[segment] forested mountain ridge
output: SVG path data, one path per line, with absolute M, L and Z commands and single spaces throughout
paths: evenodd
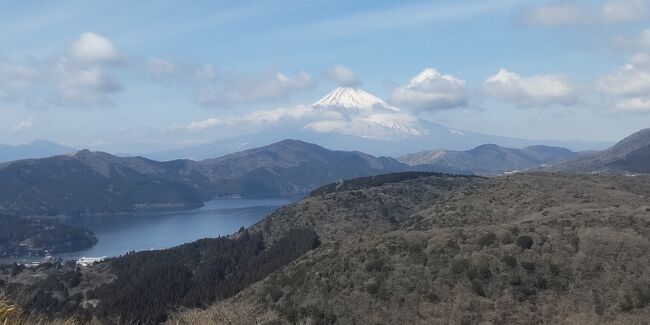
M 118 157 L 106 153 L 83 150 L 72 154 L 40 159 L 23 160 L 0 165 L 0 212 L 15 215 L 86 215 L 124 213 L 146 210 L 194 208 L 213 198 L 228 196 L 259 197 L 274 197 L 302 195 L 321 185 L 340 180 L 404 170 L 406 166 L 391 158 L 372 156 L 358 152 L 332 151 L 316 145 L 294 140 L 286 140 L 264 147 L 245 151 L 215 159 L 201 161 L 181 160 L 159 162 L 140 157 Z
M 646 132 L 641 131 L 608 150 L 581 158 L 569 160 L 580 155 L 564 148 L 541 146 L 533 146 L 520 149 L 505 148 L 494 145 L 482 145 L 468 151 L 454 151 L 436 150 L 417 153 L 401 157 L 400 161 L 387 157 L 376 157 L 357 151 L 338 151 L 297 140 L 285 140 L 263 147 L 243 151 L 217 158 L 199 161 L 177 160 L 160 162 L 140 157 L 118 157 L 106 153 L 84 150 L 71 154 L 40 159 L 24 160 L 0 164 L 0 183 L 9 185 L 0 188 L 0 213 L 20 215 L 84 215 L 125 213 L 144 210 L 196 208 L 207 200 L 220 197 L 275 197 L 303 195 L 320 186 L 333 182 L 351 178 L 406 171 L 442 172 L 460 174 L 498 175 L 503 173 L 531 169 L 548 164 L 555 164 L 553 169 L 574 172 L 593 171 L 600 164 L 605 166 L 597 170 L 649 172 L 644 162 L 649 141 Z
M 50 319 L 76 315 L 75 321 L 85 323 L 95 320 L 102 324 L 157 324 L 166 320 L 169 312 L 175 308 L 202 307 L 215 301 L 230 297 L 249 285 L 262 279 L 279 268 L 321 244 L 313 231 L 304 229 L 293 229 L 271 244 L 266 244 L 262 233 L 253 233 L 243 230 L 229 237 L 209 238 L 165 250 L 134 252 L 104 261 L 85 268 L 80 268 L 72 261 L 64 264 L 46 263 L 33 268 L 27 268 L 22 265 L 0 265 L 0 289 L 14 298 L 21 297 L 22 307 L 33 315 L 45 315 Z M 24 297 L 25 290 L 33 293 Z
M 403 174 L 364 178 L 345 185 L 325 187 L 301 201 L 280 209 L 253 226 L 227 238 L 197 242 L 166 250 L 131 254 L 84 269 L 77 276 L 67 267 L 43 266 L 37 269 L 5 270 L 0 278 L 10 290 L 26 289 L 39 291 L 29 310 L 63 317 L 72 313 L 102 319 L 132 319 L 135 323 L 152 324 L 165 320 L 170 324 L 218 323 L 235 319 L 245 323 L 271 321 L 279 324 L 310 323 L 377 323 L 382 324 L 481 323 L 572 323 L 587 322 L 641 323 L 650 316 L 650 260 L 646 254 L 650 247 L 650 176 L 633 177 L 539 173 L 522 173 L 492 178 L 447 175 Z M 145 288 L 155 288 L 154 295 L 120 294 L 118 288 Z M 176 312 L 178 307 L 192 307 L 199 297 L 217 302 L 209 307 Z M 258 269 L 252 265 L 267 265 L 262 273 L 233 271 Z M 273 251 L 286 259 L 265 259 Z
M 392 158 L 384 157 L 376 157 L 357 151 L 337 151 L 324 148 L 318 145 L 296 140 L 284 140 L 268 146 L 248 150 L 228 155 L 219 158 L 205 160 L 198 162 L 198 170 L 209 178 L 213 185 L 212 189 L 216 195 L 268 196 L 273 195 L 277 196 L 301 194 L 305 194 L 317 187 L 334 181 L 405 170 L 407 167 Z
M 650 263 L 646 253 L 650 246 L 650 180 L 647 176 L 631 177 L 537 173 L 522 173 L 506 177 L 457 179 L 458 186 L 450 186 L 449 180 L 437 177 L 423 178 L 369 188 L 335 192 L 314 196 L 279 211 L 252 228 L 263 232 L 268 238 L 281 237 L 282 233 L 295 225 L 309 226 L 321 237 L 321 246 L 235 296 L 206 310 L 189 311 L 174 316 L 174 324 L 192 324 L 189 320 L 220 321 L 224 314 L 234 318 L 248 311 L 254 315 L 245 319 L 272 319 L 283 324 L 306 322 L 336 323 L 419 324 L 444 323 L 515 323 L 519 324 L 601 322 L 641 324 L 650 316 Z M 428 195 L 446 186 L 450 188 L 436 199 Z M 228 314 L 228 310 L 238 310 L 239 314 Z
M 186 178 L 179 178 L 173 163 L 161 163 L 135 158 L 121 158 L 102 153 L 80 151 L 75 154 L 39 159 L 18 161 L 4 165 L 0 170 L 0 181 L 3 185 L 0 189 L 0 212 L 19 216 L 42 215 L 85 215 L 129 212 L 140 209 L 177 208 L 199 207 L 208 194 Z
M 64 253 L 79 250 L 90 247 L 97 242 L 95 235 L 90 231 L 83 229 L 66 225 L 56 222 L 46 220 L 21 218 L 9 216 L 0 215 L 0 259 L 20 257 L 23 256 L 44 256 L 48 254 Z
M 71 266 L 43 265 L 35 269 L 13 268 L 8 266 L 0 274 L 0 284 L 5 283 L 8 291 L 35 290 L 38 294 L 25 304 L 27 308 L 35 313 L 46 313 L 52 316 L 63 317 L 72 313 L 86 317 L 95 317 L 108 322 L 112 319 L 129 319 L 135 323 L 152 324 L 164 320 L 171 310 L 178 307 L 197 307 L 230 297 L 249 285 L 263 278 L 320 245 L 321 239 L 308 223 L 296 223 L 287 228 L 277 219 L 272 226 L 262 222 L 248 230 L 243 230 L 231 236 L 214 239 L 207 239 L 165 250 L 132 253 L 77 271 Z M 382 229 L 391 229 L 405 213 L 432 200 L 440 199 L 444 192 L 471 181 L 472 177 L 445 176 L 440 178 L 430 177 L 429 181 L 407 185 L 416 194 L 402 199 L 399 195 L 404 189 L 397 183 L 383 184 L 394 188 L 386 192 L 385 200 L 376 204 L 389 208 L 379 220 L 372 216 L 365 222 L 370 226 L 367 231 L 378 231 Z M 273 215 L 289 216 L 303 204 L 299 203 L 278 210 Z M 339 208 L 343 211 L 353 205 L 353 201 L 348 201 Z M 370 183 L 362 188 L 375 187 Z

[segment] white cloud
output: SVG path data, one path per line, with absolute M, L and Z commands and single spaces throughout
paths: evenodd
M 52 66 L 52 74 L 55 81 L 58 94 L 64 102 L 70 104 L 93 105 L 104 105 L 113 103 L 109 95 L 117 92 L 122 89 L 121 84 L 105 72 L 101 66 L 81 67 L 72 62 L 68 61 L 64 58 Z
M 631 57 L 631 63 L 635 65 L 643 66 L 647 66 L 650 65 L 650 53 L 640 52 L 638 52 Z
M 644 29 L 646 30 L 642 31 L 638 38 L 636 40 L 636 44 L 639 48 L 646 49 L 650 49 L 650 29 Z
M 557 4 L 540 7 L 528 14 L 525 18 L 526 22 L 532 25 L 547 26 L 558 26 L 580 24 L 589 22 L 592 19 L 586 15 L 581 8 L 576 5 L 570 4 Z
M 290 76 L 281 72 L 273 73 L 257 75 L 231 75 L 201 89 L 196 96 L 195 101 L 201 105 L 221 107 L 236 105 L 254 102 L 274 100 L 286 98 L 292 94 L 310 89 L 314 84 L 309 74 L 301 72 L 294 76 Z
M 621 39 L 621 45 L 630 47 L 634 51 L 630 58 L 629 62 L 599 79 L 596 83 L 596 89 L 603 97 L 603 101 L 607 111 L 618 113 L 650 113 L 650 29 L 644 29 L 637 37 L 629 39 Z
M 47 106 L 45 103 L 57 105 L 104 105 L 112 103 L 111 95 L 122 89 L 120 83 L 108 73 L 113 64 L 122 58 L 109 39 L 93 33 L 83 33 L 69 48 L 64 54 L 44 61 L 32 60 L 21 64 L 0 60 L 0 99 L 19 99 L 31 103 Z
M 616 49 L 627 49 L 631 50 L 632 54 L 629 62 L 637 66 L 650 67 L 650 29 L 645 29 L 637 37 L 631 38 L 621 37 L 617 39 Z
M 568 105 L 573 104 L 577 102 L 579 94 L 579 89 L 565 77 L 560 75 L 537 75 L 529 77 L 523 77 L 515 73 L 510 72 L 504 69 L 500 69 L 497 73 L 486 80 L 483 85 L 483 89 L 488 96 L 496 100 L 513 103 L 520 107 L 542 106 L 557 105 L 555 104 Z
M 24 64 L 18 64 L 7 62 L 0 62 L 0 98 L 20 98 L 28 102 L 38 102 L 42 100 L 47 103 L 58 105 L 103 105 L 112 103 L 110 95 L 122 89 L 120 83 L 107 72 L 108 64 L 115 62 L 121 57 L 109 40 L 94 33 L 83 33 L 69 48 L 69 50 L 62 55 L 53 59 L 41 62 L 34 60 Z M 39 87 L 34 87 L 35 83 L 39 83 Z
M 163 79 L 167 78 L 174 79 L 178 81 L 182 81 L 187 79 L 191 79 L 199 81 L 204 80 L 210 80 L 215 79 L 217 74 L 214 66 L 210 64 L 203 64 L 199 65 L 173 62 L 165 59 L 155 57 L 147 59 L 146 68 L 148 74 L 155 79 Z
M 13 131 L 18 132 L 25 130 L 30 129 L 34 126 L 34 118 L 32 117 L 20 122 L 13 127 Z
M 228 107 L 263 101 L 272 101 L 286 98 L 293 94 L 311 89 L 314 83 L 310 75 L 305 72 L 300 72 L 294 75 L 289 75 L 282 72 L 262 73 L 251 73 L 247 74 L 232 72 L 227 73 L 219 71 L 211 64 L 198 64 L 183 62 L 176 62 L 161 58 L 152 57 L 148 59 L 142 67 L 151 78 L 157 81 L 170 82 L 175 82 L 188 89 L 194 93 L 194 101 L 203 106 Z
M 97 63 L 114 62 L 120 60 L 120 55 L 110 40 L 97 34 L 91 32 L 87 32 L 80 35 L 80 37 L 74 42 L 70 48 L 70 54 L 71 58 L 84 62 Z
M 265 127 L 285 125 L 294 125 L 298 123 L 305 129 L 321 133 L 338 133 L 378 139 L 392 139 L 398 137 L 423 135 L 426 131 L 419 126 L 416 118 L 409 114 L 396 112 L 374 113 L 367 115 L 359 115 L 349 116 L 333 111 L 325 111 L 309 106 L 298 106 L 289 108 L 282 108 L 271 110 L 256 111 L 240 117 L 216 118 L 210 118 L 181 125 L 173 125 L 170 130 L 179 131 L 184 131 L 193 133 L 236 128 L 241 132 L 241 128 L 253 129 L 257 127 Z
M 542 6 L 535 9 L 525 14 L 524 19 L 525 22 L 532 25 L 553 27 L 562 26 L 617 23 L 626 23 L 637 22 L 643 20 L 647 17 L 647 6 L 644 0 L 608 0 L 610 1 L 601 2 L 597 5 L 588 5 L 568 3 L 559 3 Z
M 606 76 L 601 79 L 598 84 L 598 88 L 607 94 L 621 96 L 637 96 L 646 94 L 650 94 L 650 71 L 638 68 L 635 65 L 627 64 Z
M 298 121 L 310 121 L 318 119 L 345 119 L 340 113 L 334 112 L 325 112 L 317 110 L 310 106 L 298 105 L 300 106 L 285 108 L 280 108 L 269 110 L 261 110 L 252 112 L 240 117 L 214 118 L 209 118 L 202 120 L 196 121 L 183 125 L 176 125 L 172 126 L 171 130 L 182 130 L 192 132 L 198 132 L 213 129 L 218 127 L 229 126 L 244 125 L 248 126 L 252 125 L 288 123 Z
M 121 54 L 117 52 L 111 41 L 104 37 L 91 32 L 87 32 L 80 35 L 79 39 L 72 44 L 68 54 L 61 57 L 49 67 L 50 76 L 54 83 L 57 94 L 56 102 L 60 104 L 85 105 L 109 105 L 113 103 L 111 95 L 123 89 L 121 84 L 107 72 L 109 64 L 121 60 Z
M 324 76 L 328 79 L 334 82 L 339 86 L 344 87 L 356 87 L 360 85 L 360 82 L 354 73 L 350 69 L 345 66 L 341 65 L 336 65 L 324 73 Z
M 597 84 L 597 88 L 602 94 L 606 96 L 606 102 L 610 103 L 610 108 L 616 112 L 631 113 L 650 113 L 650 70 L 647 66 L 643 67 L 627 64 L 600 79 Z
M 184 126 L 175 126 L 174 129 L 183 129 L 189 131 L 195 132 L 196 131 L 200 131 L 212 128 L 227 123 L 223 119 L 215 118 L 209 118 L 204 120 L 192 122 Z
M 287 108 L 281 108 L 270 110 L 255 111 L 246 115 L 243 120 L 247 122 L 260 124 L 263 123 L 271 123 L 288 122 L 301 120 L 306 121 L 318 119 L 342 119 L 346 118 L 340 113 L 335 111 L 323 111 L 315 109 L 311 106 L 300 105 L 295 107 Z
M 41 73 L 37 67 L 24 64 L 20 64 L 7 61 L 0 61 L 0 99 L 13 99 L 21 92 L 27 90 L 41 78 Z
M 615 106 L 615 109 L 618 111 L 632 113 L 650 113 L 650 97 L 637 97 L 635 98 L 628 98 L 620 100 Z
M 411 79 L 407 84 L 400 86 L 393 90 L 391 97 L 391 101 L 400 106 L 420 111 L 432 111 L 462 107 L 467 106 L 469 97 L 466 82 L 454 76 L 440 73 L 436 70 L 431 68 L 427 68 Z
M 147 63 L 147 69 L 151 76 L 156 78 L 160 78 L 176 74 L 178 71 L 177 65 L 169 61 L 159 58 L 150 58 Z
M 637 22 L 645 19 L 647 15 L 647 6 L 645 0 L 610 0 L 605 3 L 601 11 L 602 19 L 608 22 L 617 23 Z
M 389 111 L 379 108 L 364 110 L 347 110 L 325 109 L 321 106 L 311 105 L 300 105 L 294 107 L 255 111 L 239 117 L 217 118 L 210 118 L 181 125 L 173 125 L 171 131 L 183 131 L 196 133 L 201 132 L 232 130 L 242 131 L 242 129 L 250 130 L 275 126 L 300 127 L 306 130 L 322 133 L 338 133 L 378 139 L 394 139 L 398 137 L 407 137 L 421 135 L 427 132 L 420 124 L 416 117 L 403 111 Z
M 193 70 L 193 75 L 196 79 L 203 80 L 211 80 L 216 78 L 217 76 L 216 68 L 211 64 L 203 64 L 196 67 Z
M 503 10 L 517 1 L 513 0 L 484 0 L 480 1 L 455 1 L 449 2 L 431 1 L 413 4 L 407 1 L 397 2 L 392 6 L 340 16 L 331 15 L 323 19 L 310 22 L 300 27 L 298 31 L 303 33 L 312 38 L 315 33 L 323 37 L 329 36 L 348 37 L 356 34 L 398 29 L 410 27 L 421 27 L 446 23 L 453 21 L 471 20 L 479 16 Z

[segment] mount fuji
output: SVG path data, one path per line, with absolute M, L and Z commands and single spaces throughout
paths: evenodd
M 392 141 L 404 138 L 421 137 L 427 133 L 426 128 L 420 125 L 417 119 L 398 108 L 390 105 L 377 97 L 361 89 L 340 87 L 334 90 L 312 105 L 311 108 L 325 116 L 330 116 L 330 119 L 323 119 L 312 122 L 304 126 L 305 129 L 319 133 L 337 133 L 378 140 Z
M 483 144 L 496 144 L 502 146 L 517 148 L 533 145 L 563 146 L 575 150 L 586 150 L 606 148 L 607 143 L 580 141 L 532 140 L 490 135 L 449 128 L 443 125 L 419 118 L 400 108 L 394 106 L 359 88 L 339 87 L 311 105 L 302 105 L 294 108 L 255 112 L 253 115 L 264 121 L 265 128 L 251 133 L 194 146 L 179 149 L 146 154 L 144 156 L 159 160 L 169 160 L 182 158 L 193 159 L 208 159 L 250 148 L 259 147 L 286 139 L 295 139 L 318 144 L 332 149 L 351 151 L 357 150 L 378 156 L 390 156 L 395 157 L 410 153 L 439 148 L 451 150 L 467 150 Z M 260 117 L 273 116 L 275 121 L 282 120 L 282 123 L 274 123 Z M 238 118 L 234 124 L 240 123 L 244 125 L 249 121 L 244 118 Z
M 324 110 L 331 109 L 336 109 L 354 111 L 370 111 L 374 109 L 384 109 L 390 111 L 397 112 L 401 111 L 400 109 L 389 105 L 377 97 L 359 88 L 338 87 L 312 105 L 313 106 Z

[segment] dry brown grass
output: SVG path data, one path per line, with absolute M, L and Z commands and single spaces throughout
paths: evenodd
M 193 309 L 173 314 L 167 322 L 166 325 L 201 325 L 206 324 L 225 325 L 254 324 L 258 325 L 269 324 L 277 324 L 279 318 L 276 312 L 269 310 L 258 304 L 252 304 L 240 302 L 222 302 L 214 305 L 205 310 Z
M 48 319 L 47 317 L 41 316 L 30 315 L 17 303 L 9 298 L 4 292 L 0 292 L 0 324 L 5 325 L 76 325 L 89 324 L 84 322 L 82 318 L 74 316 L 64 319 Z

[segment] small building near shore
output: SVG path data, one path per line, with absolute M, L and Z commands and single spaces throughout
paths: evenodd
M 83 257 L 79 259 L 76 261 L 77 265 L 85 267 L 91 266 L 93 264 L 97 262 L 100 262 L 106 259 L 106 256 L 102 256 L 104 257 Z

